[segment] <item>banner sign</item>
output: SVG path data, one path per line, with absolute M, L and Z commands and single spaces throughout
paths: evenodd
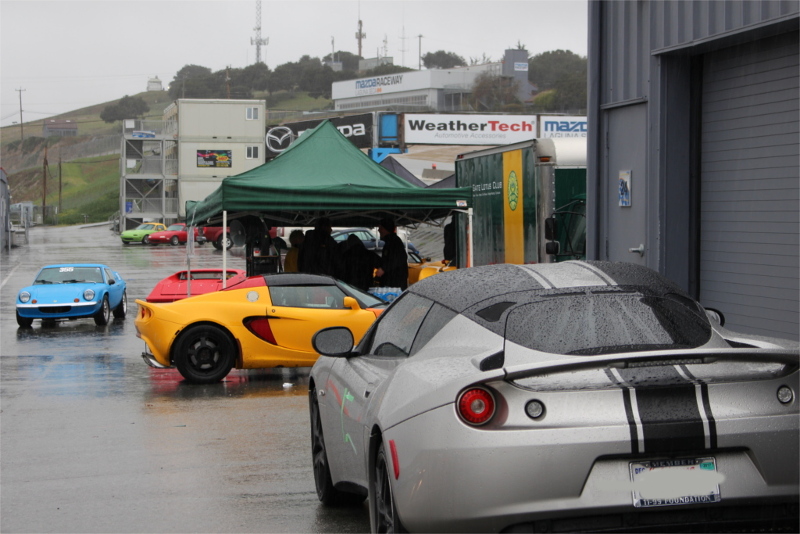
M 268 128 L 266 134 L 266 158 L 270 159 L 276 156 L 288 148 L 292 141 L 305 131 L 315 127 L 325 120 L 329 120 L 334 126 L 358 148 L 371 148 L 373 144 L 373 113 L 360 114 L 326 119 L 319 119 L 289 123 Z
M 541 126 L 540 138 L 565 138 L 572 137 L 574 138 L 587 137 L 587 118 L 584 116 L 540 116 Z
M 537 137 L 537 115 L 473 115 L 437 114 L 406 114 L 404 120 L 404 139 L 407 144 L 440 144 L 463 145 L 503 145 L 530 140 Z
M 204 168 L 218 167 L 230 168 L 232 165 L 232 150 L 197 150 L 197 168 Z

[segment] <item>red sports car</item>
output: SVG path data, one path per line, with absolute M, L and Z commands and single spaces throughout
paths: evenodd
M 174 246 L 187 243 L 187 234 L 188 234 L 185 223 L 174 223 L 165 230 L 150 234 L 149 239 L 149 244 L 153 245 L 164 244 L 170 244 Z M 201 244 L 205 242 L 205 238 L 198 233 L 198 228 L 194 227 L 194 240 Z
M 190 278 L 187 270 L 177 272 L 162 280 L 156 285 L 146 299 L 147 302 L 160 303 L 173 302 L 188 297 L 222 290 L 222 269 L 208 268 L 192 270 Z M 230 287 L 246 279 L 246 271 L 239 269 L 227 269 L 227 276 L 226 287 Z

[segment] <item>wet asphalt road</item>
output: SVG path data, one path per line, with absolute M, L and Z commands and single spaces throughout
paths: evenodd
M 159 279 L 186 267 L 186 247 L 123 245 L 108 226 L 38 227 L 31 229 L 29 243 L 0 254 L 0 531 L 5 532 L 364 532 L 369 530 L 367 507 L 327 509 L 317 501 L 312 473 L 307 396 L 308 369 L 232 371 L 223 383 L 207 386 L 188 385 L 175 370 L 153 370 L 141 360 L 143 344 L 136 336 L 133 319 L 137 310 L 134 299 L 144 299 Z M 37 320 L 31 329 L 17 329 L 14 301 L 19 289 L 30 284 L 41 265 L 66 262 L 103 262 L 121 274 L 128 284 L 129 317 L 100 328 L 90 319 L 62 322 L 44 329 Z M 222 266 L 222 253 L 209 245 L 196 248 L 191 267 Z M 228 256 L 228 267 L 245 268 L 240 251 Z

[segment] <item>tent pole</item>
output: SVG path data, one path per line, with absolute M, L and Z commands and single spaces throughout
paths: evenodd
M 468 210 L 468 263 L 467 267 L 473 267 L 473 208 L 469 207 Z
M 222 232 L 222 289 L 226 289 L 227 273 L 226 267 L 227 261 L 227 211 L 223 209 Z

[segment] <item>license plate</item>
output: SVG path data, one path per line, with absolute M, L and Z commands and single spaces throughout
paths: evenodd
M 707 457 L 635 462 L 630 462 L 630 473 L 633 486 L 633 505 L 638 508 L 678 505 L 713 503 L 721 501 L 719 483 L 725 478 L 717 471 L 715 458 Z

